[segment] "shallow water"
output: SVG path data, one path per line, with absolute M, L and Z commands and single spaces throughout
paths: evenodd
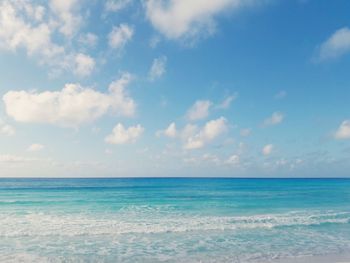
M 340 179 L 189 179 L 170 178 L 166 179 L 146 178 L 144 179 L 0 179 L 0 261 L 47 262 L 267 262 L 293 257 L 332 255 L 350 252 L 350 180 Z

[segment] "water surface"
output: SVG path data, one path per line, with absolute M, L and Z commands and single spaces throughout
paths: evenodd
M 344 179 L 231 179 L 158 178 L 130 179 L 0 179 L 0 261 L 49 262 L 270 262 L 287 258 L 313 255 L 317 256 L 342 254 L 350 251 L 350 180 Z

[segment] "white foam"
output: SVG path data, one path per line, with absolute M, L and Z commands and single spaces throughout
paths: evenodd
M 56 214 L 36 213 L 32 212 L 27 214 L 3 213 L 0 216 L 0 237 L 41 236 L 55 235 L 60 236 L 93 235 L 119 235 L 133 233 L 154 233 L 177 232 L 221 230 L 233 230 L 263 228 L 271 228 L 291 226 L 302 226 L 328 224 L 348 224 L 350 221 L 350 213 L 345 212 L 341 213 L 331 212 L 296 212 L 281 214 L 271 214 L 247 216 L 210 216 L 171 214 L 162 215 L 155 213 L 135 213 L 121 212 L 113 214 L 111 213 L 104 215 L 82 214 Z

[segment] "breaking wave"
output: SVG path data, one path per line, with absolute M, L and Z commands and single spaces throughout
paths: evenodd
M 171 214 L 159 214 L 152 211 L 148 213 L 144 213 L 145 211 L 139 213 L 126 210 L 115 214 L 110 213 L 103 215 L 95 216 L 92 214 L 48 214 L 40 212 L 33 212 L 25 214 L 8 213 L 0 215 L 0 237 L 37 236 L 47 236 L 51 235 L 66 236 L 89 235 L 117 235 L 137 233 L 142 234 L 176 232 L 240 230 L 262 228 L 273 228 L 297 226 L 304 226 L 328 224 L 350 224 L 350 212 L 293 212 L 277 214 L 269 214 L 245 216 L 210 216 Z

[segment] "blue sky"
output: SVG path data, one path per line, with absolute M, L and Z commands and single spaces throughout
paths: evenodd
M 311 0 L 267 1 L 245 0 L 168 0 L 109 0 L 105 1 L 57 0 L 43 1 L 5 0 L 0 2 L 0 90 L 1 94 L 0 127 L 0 176 L 74 177 L 137 176 L 228 176 L 251 177 L 338 177 L 349 176 L 350 140 L 350 2 L 345 0 L 333 1 Z

